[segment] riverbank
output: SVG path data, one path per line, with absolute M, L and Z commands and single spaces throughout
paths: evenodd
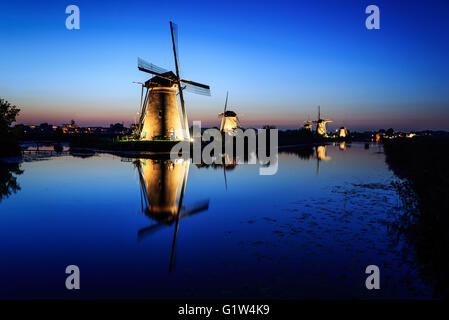
M 387 163 L 392 171 L 399 177 L 403 179 L 403 183 L 397 183 L 396 188 L 406 210 L 404 215 L 398 218 L 393 228 L 400 236 L 405 236 L 409 244 L 417 264 L 424 279 L 432 283 L 434 287 L 435 295 L 449 298 L 449 170 L 448 166 L 449 148 L 449 139 L 417 138 L 385 141 L 384 148 Z

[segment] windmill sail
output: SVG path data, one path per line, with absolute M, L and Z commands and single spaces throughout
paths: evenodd
M 138 69 L 141 71 L 156 75 L 160 75 L 167 72 L 169 71 L 161 67 L 155 65 L 142 59 L 143 58 L 138 58 Z
M 181 80 L 181 81 L 183 84 L 183 90 L 185 90 L 189 92 L 194 93 L 201 95 L 209 96 L 211 95 L 209 86 L 203 85 L 198 83 L 194 83 L 191 81 Z
M 178 27 L 176 23 L 170 21 L 170 23 L 172 38 L 173 47 L 175 58 L 175 65 L 178 76 L 180 76 L 179 73 L 179 58 L 178 39 Z
M 228 99 L 228 93 L 229 93 L 227 90 L 226 98 L 225 102 L 223 116 L 226 112 L 227 105 Z

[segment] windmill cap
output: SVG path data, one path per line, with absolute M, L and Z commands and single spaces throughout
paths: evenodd
M 238 115 L 233 111 L 226 111 L 224 114 L 225 117 L 235 117 Z
M 163 73 L 162 72 L 161 76 L 156 75 L 144 83 L 146 87 L 155 86 L 162 86 L 171 87 L 173 84 L 177 79 L 176 75 L 171 71 Z

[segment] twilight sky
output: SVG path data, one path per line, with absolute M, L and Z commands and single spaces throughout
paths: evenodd
M 113 122 L 123 122 L 128 125 L 135 120 L 140 100 L 140 87 L 131 81 L 146 81 L 149 77 L 137 69 L 137 56 L 168 69 L 174 69 L 169 24 L 171 19 L 179 25 L 180 66 L 182 77 L 211 85 L 212 98 L 185 93 L 189 121 L 202 120 L 204 126 L 219 124 L 218 113 L 222 111 L 226 90 L 230 92 L 229 105 L 237 112 L 244 126 L 276 125 L 282 128 L 298 128 L 304 120 L 315 118 L 317 105 L 322 105 L 322 116 L 333 119 L 330 129 L 344 125 L 353 130 L 373 129 L 393 127 L 399 129 L 449 129 L 449 0 L 408 1 L 396 0 L 213 1 L 132 1 L 108 1 L 104 3 L 71 0 L 67 1 L 1 1 L 0 6 L 0 96 L 23 109 L 17 122 L 29 124 L 49 123 L 62 124 L 74 119 L 81 125 L 108 125 Z M 380 30 L 367 30 L 365 26 L 365 9 L 370 3 L 380 7 Z M 65 7 L 71 4 L 79 5 L 81 30 L 67 30 Z

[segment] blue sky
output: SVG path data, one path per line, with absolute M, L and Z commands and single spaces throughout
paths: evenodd
M 137 70 L 136 61 L 138 56 L 166 68 L 174 68 L 169 27 L 170 19 L 178 23 L 181 73 L 185 78 L 211 85 L 212 97 L 185 94 L 189 120 L 202 120 L 205 125 L 218 125 L 217 114 L 222 110 L 226 92 L 230 91 L 229 105 L 239 113 L 242 124 L 249 126 L 272 124 L 281 127 L 297 127 L 308 118 L 315 118 L 317 105 L 322 105 L 322 114 L 334 120 L 331 128 L 343 125 L 355 130 L 393 127 L 400 129 L 449 129 L 449 1 L 352 0 L 278 1 L 116 1 L 98 2 L 74 1 L 17 1 L 0 3 L 0 37 L 2 45 L 0 52 L 0 96 L 21 107 L 22 112 L 18 122 L 33 123 L 48 122 L 58 124 L 74 119 L 83 125 L 107 125 L 112 122 L 134 122 L 140 99 L 140 88 L 131 82 L 148 80 L 148 75 Z M 65 25 L 65 7 L 71 4 L 78 5 L 81 13 L 80 30 L 66 30 Z M 365 25 L 365 9 L 370 3 L 380 7 L 380 30 L 366 30 Z

